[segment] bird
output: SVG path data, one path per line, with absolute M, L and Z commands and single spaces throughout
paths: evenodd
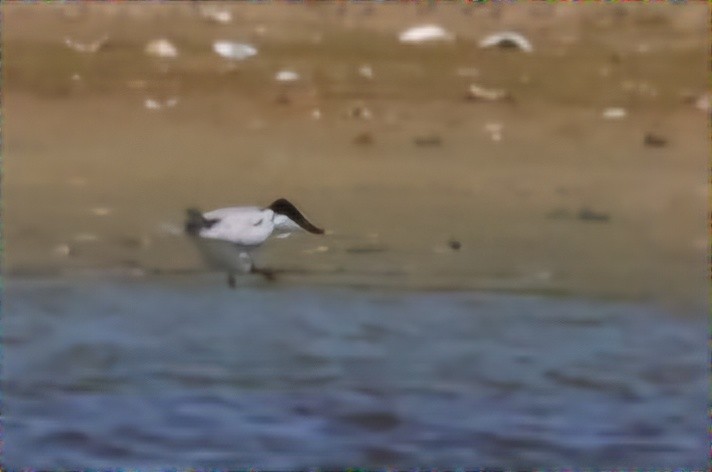
M 286 237 L 295 231 L 304 230 L 313 234 L 324 235 L 324 230 L 311 223 L 291 202 L 284 198 L 279 198 L 264 208 L 254 206 L 230 207 L 217 209 L 204 213 L 196 208 L 187 208 L 184 229 L 185 234 L 194 242 L 206 263 L 210 266 L 227 272 L 228 287 L 235 289 L 236 285 L 236 274 L 241 273 L 260 274 L 268 280 L 275 280 L 274 270 L 256 267 L 252 258 L 252 252 L 260 246 L 272 235 L 279 238 Z

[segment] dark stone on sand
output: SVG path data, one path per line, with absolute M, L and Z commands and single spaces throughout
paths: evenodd
M 582 207 L 578 214 L 578 219 L 585 221 L 600 222 L 608 222 L 610 219 L 610 214 L 608 213 L 595 211 L 587 207 Z
M 442 145 L 442 137 L 435 135 L 429 135 L 427 136 L 418 136 L 413 139 L 414 144 L 419 147 L 436 147 Z
M 354 144 L 361 146 L 368 146 L 373 145 L 374 141 L 373 135 L 372 134 L 368 132 L 364 132 L 357 135 L 354 139 Z
M 451 239 L 448 241 L 448 245 L 451 249 L 456 251 L 460 249 L 462 245 L 461 246 L 461 242 L 455 239 Z
M 651 147 L 665 147 L 667 144 L 667 139 L 659 135 L 651 133 L 646 133 L 644 140 L 644 145 Z

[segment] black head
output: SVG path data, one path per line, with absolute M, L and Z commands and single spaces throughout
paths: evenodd
M 285 216 L 292 220 L 302 228 L 307 231 L 314 234 L 323 234 L 324 230 L 317 227 L 307 220 L 301 212 L 290 202 L 283 198 L 274 201 L 268 208 L 274 212 Z

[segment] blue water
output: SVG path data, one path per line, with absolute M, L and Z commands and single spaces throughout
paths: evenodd
M 342 289 L 255 283 L 231 292 L 221 278 L 188 276 L 167 278 L 13 279 L 6 286 L 3 313 L 4 358 L 3 381 L 4 464 L 10 469 L 132 467 L 144 470 L 169 467 L 282 469 L 366 467 L 441 468 L 706 468 L 708 451 L 707 418 L 708 384 L 707 319 L 705 313 L 671 314 L 650 305 L 530 296 Z

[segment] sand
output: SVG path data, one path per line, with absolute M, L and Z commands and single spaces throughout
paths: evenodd
M 281 283 L 316 283 L 413 288 L 513 290 L 554 294 L 643 299 L 698 305 L 706 303 L 709 114 L 693 105 L 707 88 L 709 14 L 707 4 L 605 5 L 584 4 L 446 5 L 228 4 L 234 20 L 226 26 L 205 20 L 193 3 L 159 4 L 3 4 L 3 217 L 5 274 L 59 274 L 87 270 L 124 270 L 137 275 L 203 269 L 197 254 L 185 239 L 170 233 L 181 225 L 185 207 L 211 208 L 244 204 L 266 205 L 280 196 L 296 202 L 314 222 L 331 230 L 325 237 L 302 236 L 266 246 L 260 262 L 286 270 Z M 438 24 L 455 34 L 455 40 L 430 44 L 399 44 L 398 32 L 417 24 Z M 512 29 L 528 36 L 535 51 L 478 49 L 477 42 L 489 33 Z M 214 39 L 250 42 L 258 48 L 258 56 L 239 62 L 224 61 L 210 49 Z M 507 90 L 512 99 L 490 102 L 465 99 L 471 84 Z M 180 52 L 175 59 L 148 57 L 143 51 L 149 40 L 166 37 Z M 109 36 L 97 53 L 74 52 L 63 40 L 90 41 Z M 274 77 L 279 70 L 292 70 L 301 75 L 295 83 L 278 83 Z M 610 107 L 623 107 L 628 115 L 614 121 L 601 116 Z M 145 108 L 146 98 L 165 105 L 159 111 Z M 366 64 L 373 72 L 371 79 L 358 72 Z

